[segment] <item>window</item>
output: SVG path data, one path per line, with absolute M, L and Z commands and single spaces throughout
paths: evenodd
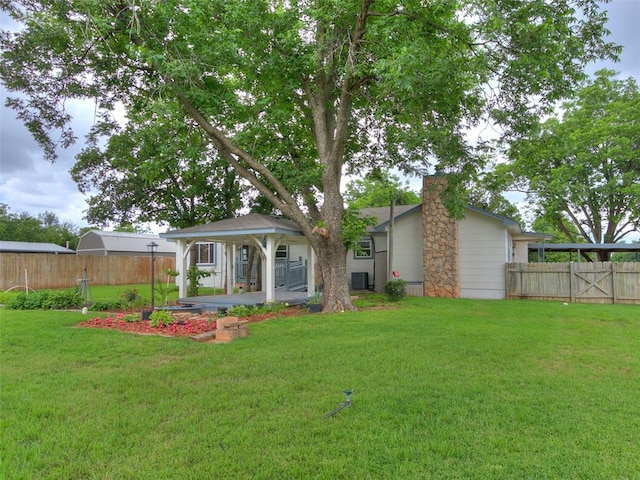
M 215 243 L 198 243 L 197 246 L 197 264 L 208 264 L 215 265 L 217 262 L 217 251 Z
M 288 254 L 288 245 L 279 245 L 277 248 L 275 255 L 275 258 L 283 259 L 287 259 L 289 255 Z
M 358 241 L 355 249 L 354 250 L 354 258 L 359 259 L 368 259 L 373 257 L 373 253 L 372 242 L 370 239 L 363 239 Z

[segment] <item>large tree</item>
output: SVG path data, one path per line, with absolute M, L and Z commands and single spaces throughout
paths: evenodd
M 604 42 L 606 17 L 595 0 L 451 0 L 443 1 L 407 0 L 41 0 L 1 1 L 0 6 L 22 25 L 20 31 L 3 33 L 0 75 L 7 88 L 27 96 L 9 100 L 50 158 L 55 156 L 55 144 L 49 133 L 56 132 L 63 146 L 75 140 L 63 105 L 66 98 L 95 98 L 100 109 L 109 110 L 121 101 L 130 117 L 154 109 L 158 102 L 174 101 L 201 127 L 218 153 L 278 210 L 298 224 L 316 252 L 323 276 L 325 309 L 353 308 L 348 291 L 341 183 L 343 173 L 366 173 L 375 167 L 396 166 L 410 169 L 414 161 L 427 163 L 436 158 L 442 168 L 466 175 L 474 171 L 476 161 L 464 139 L 465 129 L 490 116 L 510 134 L 522 133 L 531 119 L 568 92 L 581 77 L 586 62 L 616 54 L 620 49 Z M 318 235 L 313 227 L 321 223 L 326 234 Z
M 81 192 L 89 194 L 87 218 L 92 224 L 102 225 L 117 224 L 123 225 L 143 222 L 155 222 L 181 228 L 233 217 L 242 205 L 238 177 L 228 163 L 220 158 L 216 150 L 212 149 L 203 131 L 189 118 L 180 117 L 174 106 L 156 102 L 155 110 L 141 113 L 128 121 L 124 127 L 114 124 L 114 132 L 104 146 L 95 132 L 91 133 L 89 145 L 79 155 L 71 173 Z
M 573 98 L 566 102 L 558 114 L 542 122 L 526 137 L 512 144 L 509 151 L 511 162 L 498 168 L 496 176 L 510 182 L 510 187 L 525 191 L 541 217 L 563 234 L 569 242 L 616 243 L 640 228 L 640 92 L 634 79 L 619 80 L 613 71 L 601 70 L 578 90 Z M 609 261 L 609 252 L 599 252 L 599 261 Z
M 356 210 L 371 207 L 380 207 L 389 206 L 392 201 L 399 205 L 408 205 L 421 203 L 421 196 L 410 188 L 407 180 L 403 184 L 397 175 L 375 171 L 372 175 L 359 179 L 355 179 L 347 183 L 344 193 L 344 198 L 347 205 L 351 208 Z

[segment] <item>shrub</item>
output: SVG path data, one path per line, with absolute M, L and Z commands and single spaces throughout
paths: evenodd
M 202 278 L 210 277 L 213 273 L 212 271 L 208 270 L 199 269 L 196 265 L 192 265 L 187 271 L 187 277 L 188 281 L 187 294 L 189 297 L 193 297 L 198 296 L 198 289 L 200 285 L 199 283 Z
M 384 291 L 385 294 L 390 301 L 398 301 L 406 296 L 406 281 L 398 278 L 389 281 L 385 284 Z
M 6 304 L 6 308 L 16 310 L 20 309 L 24 310 L 39 309 L 48 296 L 48 292 L 41 291 L 43 292 L 33 292 L 28 294 L 21 292 L 14 297 L 9 299 Z
M 284 310 L 288 307 L 288 304 L 282 303 L 269 303 L 269 304 L 260 306 L 256 305 L 255 306 L 249 305 L 238 305 L 230 308 L 227 313 L 229 315 L 239 317 L 245 317 L 253 315 L 263 314 L 268 313 L 276 313 L 280 312 Z
M 42 307 L 46 309 L 66 309 L 79 307 L 83 302 L 83 298 L 77 290 L 65 290 L 61 291 L 57 291 L 51 292 Z
M 227 310 L 227 314 L 231 316 L 242 317 L 246 317 L 258 313 L 258 306 L 240 305 L 236 305 Z
M 138 292 L 137 289 L 133 289 L 127 288 L 121 295 L 121 299 L 126 302 L 130 303 L 135 301 L 140 297 Z
M 161 326 L 168 326 L 173 324 L 176 321 L 168 310 L 157 310 L 150 314 L 150 327 L 157 328 Z
M 129 323 L 134 322 L 140 321 L 141 317 L 139 313 L 128 313 L 130 314 L 122 315 L 122 318 L 121 316 L 122 321 Z
M 26 310 L 41 309 L 62 309 L 79 307 L 82 303 L 82 297 L 77 291 L 71 290 L 62 290 L 53 292 L 43 291 L 34 292 L 29 294 L 22 292 L 7 301 L 6 308 L 13 309 L 22 309 Z
M 121 300 L 117 300 L 113 301 L 96 301 L 91 305 L 90 310 L 93 311 L 103 311 L 118 310 L 124 308 L 123 304 Z

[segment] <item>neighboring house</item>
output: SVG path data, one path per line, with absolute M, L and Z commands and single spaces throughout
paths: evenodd
M 112 232 L 96 230 L 91 230 L 81 236 L 78 244 L 77 251 L 78 255 L 99 255 L 103 256 L 112 255 L 131 255 L 136 256 L 149 254 L 148 244 L 155 242 L 158 246 L 156 252 L 157 256 L 175 257 L 176 249 L 175 244 L 171 243 L 157 235 L 122 232 Z
M 362 209 L 361 214 L 378 218 L 376 225 L 369 230 L 369 236 L 361 238 L 359 250 L 350 253 L 347 262 L 351 289 L 372 289 L 381 293 L 387 281 L 393 277 L 393 272 L 408 283 L 407 290 L 410 295 L 423 296 L 499 299 L 505 297 L 505 264 L 511 262 L 526 262 L 528 257 L 528 243 L 551 237 L 522 231 L 518 223 L 510 219 L 470 206 L 465 207 L 465 217 L 460 220 L 450 217 L 440 198 L 440 193 L 445 185 L 446 177 L 436 175 L 424 177 L 423 203 L 419 205 L 395 206 L 391 221 L 391 207 Z
M 37 254 L 75 254 L 76 252 L 72 250 L 53 243 L 28 242 L 10 241 L 0 241 L 0 253 L 14 253 Z

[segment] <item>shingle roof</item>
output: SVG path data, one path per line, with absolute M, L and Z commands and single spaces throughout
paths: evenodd
M 192 238 L 212 236 L 217 237 L 226 237 L 248 235 L 262 235 L 272 233 L 293 236 L 303 236 L 302 232 L 297 224 L 293 221 L 270 215 L 253 213 L 244 216 L 217 221 L 212 223 L 175 230 L 160 234 L 161 238 L 175 239 L 180 238 Z

